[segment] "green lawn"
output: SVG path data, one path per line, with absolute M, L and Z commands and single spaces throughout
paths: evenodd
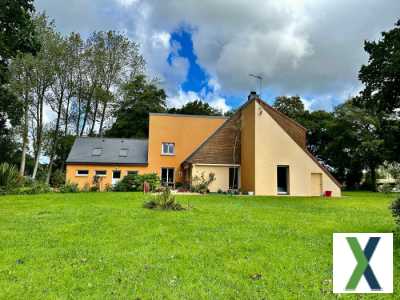
M 392 232 L 395 226 L 388 207 L 393 197 L 369 193 L 345 193 L 345 197 L 338 199 L 284 197 L 198 196 L 181 196 L 177 199 L 186 206 L 188 200 L 195 209 L 181 212 L 153 211 L 142 208 L 144 199 L 142 194 L 122 193 L 83 193 L 79 194 L 52 194 L 25 196 L 0 196 L 0 299 L 42 299 L 46 298 L 69 299 L 87 298 L 98 299 L 162 299 L 306 299 L 337 298 L 332 293 L 332 232 Z M 398 299 L 400 294 L 400 265 L 399 238 L 395 237 L 394 289 Z M 386 298 L 382 295 L 371 295 L 365 298 Z M 343 298 L 356 298 L 350 295 Z

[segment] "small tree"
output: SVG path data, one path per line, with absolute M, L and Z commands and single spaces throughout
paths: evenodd
M 172 194 L 170 189 L 166 188 L 161 194 L 155 196 L 150 200 L 144 203 L 143 207 L 146 208 L 150 209 L 171 210 L 179 211 L 180 210 L 184 210 L 186 209 L 182 207 L 182 205 L 177 202 L 176 199 L 175 195 Z

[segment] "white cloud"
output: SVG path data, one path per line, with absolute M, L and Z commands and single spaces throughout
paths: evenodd
M 192 102 L 199 99 L 199 95 L 196 93 L 192 91 L 186 92 L 181 89 L 180 88 L 176 94 L 167 98 L 167 105 L 170 107 L 175 107 L 179 108 L 189 102 Z
M 231 108 L 228 104 L 227 106 L 226 100 L 223 98 L 215 95 L 208 100 L 211 106 L 216 109 L 224 113 L 229 111 Z
M 169 107 L 175 107 L 179 108 L 188 103 L 197 100 L 205 101 L 211 105 L 214 108 L 224 113 L 230 110 L 232 108 L 226 103 L 226 99 L 216 93 L 211 92 L 206 94 L 203 89 L 200 93 L 198 93 L 191 91 L 186 92 L 181 89 L 180 88 L 176 94 L 167 98 L 167 103 Z
M 139 42 L 148 64 L 149 74 L 160 78 L 166 91 L 173 98 L 180 99 L 180 84 L 185 81 L 188 69 L 188 61 L 176 55 L 176 49 L 181 45 L 170 43 L 170 33 L 182 27 L 191 29 L 194 49 L 198 62 L 206 71 L 210 77 L 209 85 L 218 84 L 218 88 L 224 95 L 245 96 L 254 85 L 254 79 L 248 76 L 249 73 L 262 73 L 264 88 L 278 95 L 297 94 L 312 100 L 311 107 L 327 107 L 347 98 L 349 94 L 360 89 L 357 74 L 361 65 L 366 62 L 366 56 L 362 48 L 364 39 L 377 39 L 381 31 L 391 28 L 399 17 L 400 1 L 396 0 L 379 1 L 373 0 L 334 1 L 294 0 L 245 0 L 241 1 L 221 0 L 187 1 L 175 0 L 73 0 L 69 1 L 37 0 L 38 10 L 45 9 L 56 21 L 57 27 L 65 32 L 72 31 L 90 32 L 94 30 L 115 29 L 127 32 L 131 38 Z M 166 60 L 171 51 L 174 55 L 169 65 Z M 208 101 L 213 99 L 204 97 Z
M 171 37 L 169 33 L 167 32 L 157 32 L 153 34 L 152 39 L 152 44 L 154 48 L 157 48 L 161 46 L 165 48 L 165 49 L 169 49 L 170 45 L 170 39 Z
M 137 2 L 137 0 L 116 0 L 116 2 L 125 7 L 127 7 Z

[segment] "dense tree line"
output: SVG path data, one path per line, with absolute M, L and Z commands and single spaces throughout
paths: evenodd
M 114 31 L 94 32 L 84 40 L 77 32 L 64 36 L 57 32 L 54 25 L 45 15 L 35 14 L 31 0 L 3 0 L 0 26 L 0 163 L 6 161 L 19 166 L 20 175 L 28 175 L 34 179 L 39 176 L 49 183 L 57 177 L 64 178 L 62 171 L 71 146 L 76 136 L 100 136 L 145 138 L 148 134 L 148 112 L 164 112 L 184 114 L 222 115 L 205 101 L 197 100 L 186 104 L 180 108 L 167 108 L 165 91 L 160 88 L 156 80 L 149 80 L 145 75 L 145 62 L 139 51 L 139 46 L 124 35 Z M 362 181 L 372 189 L 376 188 L 377 169 L 384 163 L 393 165 L 400 161 L 400 20 L 392 30 L 383 33 L 379 41 L 365 41 L 364 48 L 369 56 L 369 62 L 360 68 L 359 79 L 364 85 L 362 92 L 338 106 L 331 112 L 306 110 L 299 96 L 277 97 L 274 107 L 308 128 L 307 136 L 309 149 L 347 188 L 359 188 Z M 49 161 L 43 173 L 42 157 L 47 157 Z M 233 115 L 233 110 L 225 115 Z
M 18 53 L 10 63 L 10 89 L 14 94 L 19 104 L 20 118 L 17 123 L 16 131 L 21 137 L 20 175 L 26 174 L 26 159 L 29 147 L 33 149 L 33 168 L 30 175 L 34 180 L 37 176 L 41 157 L 45 154 L 49 160 L 47 169 L 46 182 L 50 181 L 55 160 L 59 159 L 60 144 L 71 140 L 68 136 L 97 135 L 103 135 L 106 128 L 111 125 L 109 121 L 113 114 L 114 107 L 123 93 L 123 88 L 143 73 L 145 64 L 143 57 L 139 54 L 138 45 L 120 33 L 112 31 L 106 32 L 93 32 L 85 41 L 78 33 L 72 33 L 68 36 L 63 36 L 56 31 L 53 23 L 49 21 L 45 15 L 36 15 L 32 20 L 36 37 L 41 46 L 39 51 L 35 53 Z M 50 114 L 44 110 L 51 110 L 52 122 L 46 122 L 45 118 Z
M 274 103 L 274 107 L 297 121 L 308 129 L 307 135 L 309 150 L 348 188 L 359 188 L 363 178 L 363 172 L 367 172 L 363 182 L 365 188 L 376 190 L 377 170 L 382 164 L 397 165 L 400 161 L 400 20 L 391 31 L 381 33 L 383 38 L 378 41 L 365 41 L 364 48 L 370 57 L 367 64 L 362 66 L 359 73 L 359 78 L 364 85 L 364 88 L 359 95 L 348 100 L 335 108 L 333 112 L 319 111 L 306 111 L 299 96 L 287 97 L 278 97 Z

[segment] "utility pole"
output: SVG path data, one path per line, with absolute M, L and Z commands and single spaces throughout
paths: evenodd
M 259 81 L 259 94 L 261 97 L 262 83 L 263 77 L 261 75 L 249 74 L 250 77 L 254 77 L 255 79 Z

